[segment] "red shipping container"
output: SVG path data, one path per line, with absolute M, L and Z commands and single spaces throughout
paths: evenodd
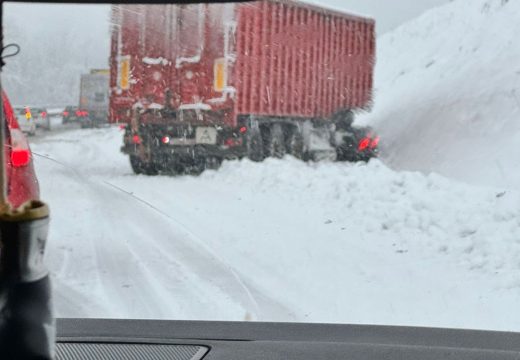
M 236 127 L 238 118 L 243 116 L 326 119 L 340 110 L 368 109 L 371 104 L 375 50 L 375 22 L 370 19 L 289 0 L 267 0 L 255 2 L 228 4 L 164 5 L 113 5 L 112 19 L 111 76 L 111 122 L 129 121 L 132 107 L 162 108 L 167 98 L 171 98 L 170 104 L 179 112 L 181 120 L 191 119 L 195 112 L 197 121 L 210 122 Z

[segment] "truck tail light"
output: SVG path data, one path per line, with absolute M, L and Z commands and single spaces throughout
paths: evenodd
M 67 111 L 65 111 L 61 114 L 64 116 L 68 116 L 69 114 L 69 112 Z
M 359 142 L 358 149 L 359 151 L 363 151 L 367 149 L 370 145 L 371 141 L 371 139 L 367 137 L 365 137 Z
M 224 141 L 224 145 L 230 147 L 243 145 L 241 144 L 243 143 L 241 138 L 228 138 Z
M 133 143 L 138 145 L 141 144 L 141 140 L 140 136 L 136 134 L 137 135 L 133 135 L 132 140 Z
M 378 144 L 379 146 L 380 137 L 378 136 L 376 137 L 372 140 L 370 144 L 370 148 L 373 149 L 377 148 Z

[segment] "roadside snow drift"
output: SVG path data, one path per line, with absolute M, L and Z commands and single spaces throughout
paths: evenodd
M 432 171 L 473 183 L 520 188 L 520 43 L 517 38 L 520 31 L 520 2 L 511 0 L 458 0 L 432 10 L 378 39 L 378 58 L 376 70 L 376 91 L 374 112 L 363 117 L 362 122 L 369 122 L 381 132 L 384 159 L 392 168 L 418 170 L 428 173 Z
M 514 315 L 520 296 L 520 194 L 514 191 L 475 187 L 452 181 L 437 175 L 426 175 L 416 172 L 395 172 L 377 160 L 366 165 L 333 163 L 306 164 L 291 158 L 254 163 L 247 160 L 226 162 L 220 170 L 206 172 L 200 177 L 134 176 L 126 158 L 117 151 L 121 141 L 120 130 L 112 129 L 65 132 L 39 140 L 33 147 L 44 199 L 50 203 L 52 211 L 49 258 L 58 293 L 58 315 L 64 316 L 292 321 L 410 325 L 520 330 L 520 316 Z

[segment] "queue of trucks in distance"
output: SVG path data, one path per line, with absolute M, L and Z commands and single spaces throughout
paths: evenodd
M 328 9 L 292 0 L 266 0 L 246 3 L 162 5 L 112 5 L 109 122 L 127 124 L 121 150 L 129 156 L 134 173 L 155 174 L 160 172 L 179 173 L 197 173 L 207 168 L 217 168 L 222 160 L 248 157 L 254 161 L 261 161 L 267 157 L 282 158 L 286 153 L 305 160 L 365 161 L 377 155 L 379 139 L 371 129 L 353 126 L 355 113 L 371 108 L 375 54 L 375 23 L 372 19 Z

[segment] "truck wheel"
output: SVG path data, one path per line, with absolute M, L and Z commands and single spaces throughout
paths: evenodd
M 291 133 L 288 140 L 287 146 L 291 155 L 298 159 L 303 159 L 304 155 L 304 141 L 303 136 L 297 128 L 295 128 Z
M 336 147 L 337 158 L 336 161 L 341 162 L 355 162 L 357 157 L 356 152 L 356 146 L 355 142 L 352 138 L 348 137 L 343 138 L 343 142 Z
M 213 170 L 218 170 L 220 167 L 222 163 L 222 159 L 221 159 L 217 157 L 206 157 L 205 160 L 204 169 Z
M 145 163 L 144 166 L 143 172 L 145 175 L 154 176 L 158 175 L 160 173 L 154 163 Z
M 284 135 L 282 127 L 279 123 L 272 126 L 267 146 L 268 154 L 271 157 L 278 158 L 282 158 L 286 153 L 286 148 L 284 139 Z
M 262 136 L 260 130 L 250 130 L 247 140 L 247 155 L 249 159 L 256 162 L 260 162 L 264 160 L 264 152 L 263 141 Z
M 138 156 L 132 155 L 130 155 L 130 162 L 132 169 L 133 170 L 135 174 L 142 174 L 149 175 L 153 176 L 158 174 L 158 171 L 156 167 L 153 163 L 147 163 L 141 160 Z
M 130 161 L 131 167 L 134 173 L 137 174 L 142 174 L 143 172 L 143 163 L 138 157 L 134 155 L 130 155 Z

